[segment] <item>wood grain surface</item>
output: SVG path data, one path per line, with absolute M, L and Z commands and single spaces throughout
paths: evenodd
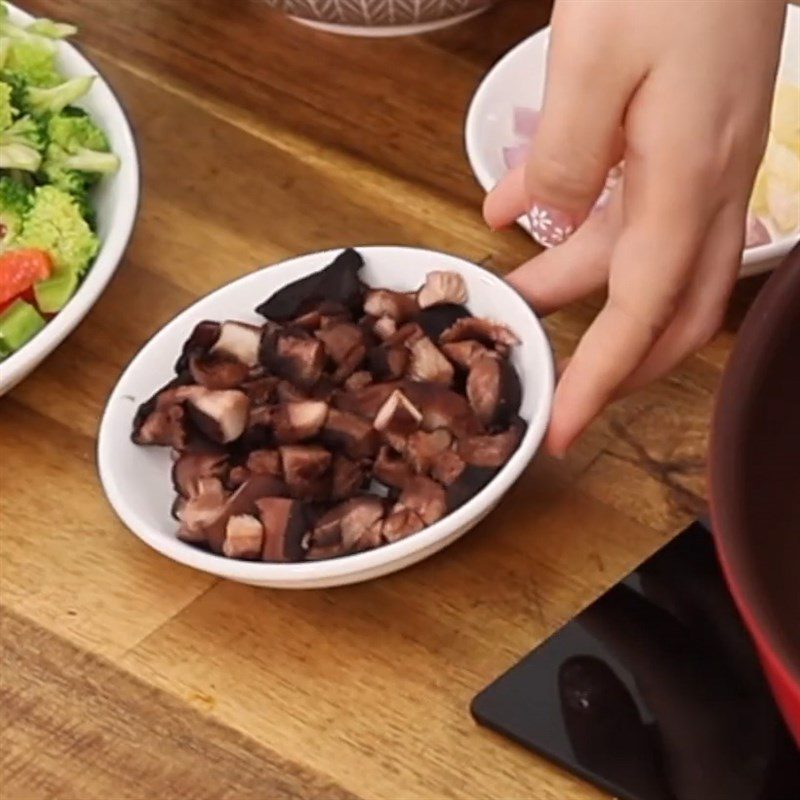
M 116 279 L 81 326 L 32 376 L 0 401 L 0 607 L 2 611 L 1 797 L 5 800 L 86 800 L 114 798 L 359 798 L 363 800 L 590 800 L 603 794 L 472 723 L 467 706 L 475 693 L 669 538 L 704 507 L 704 461 L 711 401 L 736 327 L 760 281 L 740 283 L 725 332 L 669 378 L 609 409 L 561 464 L 539 457 L 496 511 L 465 539 L 421 565 L 371 584 L 314 593 L 276 593 L 217 580 L 166 561 L 125 530 L 103 499 L 95 468 L 95 435 L 103 403 L 127 361 L 155 330 L 195 298 L 254 268 L 297 253 L 347 244 L 398 243 L 445 249 L 505 271 L 536 252 L 521 230 L 492 235 L 479 218 L 481 197 L 462 152 L 464 111 L 480 77 L 505 50 L 548 20 L 548 3 L 513 0 L 458 28 L 425 37 L 374 42 L 323 36 L 276 15 L 255 0 L 28 0 L 27 10 L 79 24 L 80 44 L 120 95 L 134 126 L 143 165 L 143 200 L 135 234 Z M 595 298 L 551 316 L 546 325 L 560 356 L 569 353 L 598 306 Z

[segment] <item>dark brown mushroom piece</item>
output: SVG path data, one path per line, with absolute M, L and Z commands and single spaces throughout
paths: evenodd
M 309 390 L 321 377 L 325 363 L 325 351 L 321 342 L 302 328 L 284 328 L 265 336 L 262 340 L 261 355 L 262 363 L 275 374 L 291 382 L 297 389 Z
M 423 414 L 410 401 L 402 391 L 398 389 L 391 394 L 378 412 L 373 423 L 374 427 L 389 444 L 396 450 L 402 452 L 409 436 L 419 429 Z
M 279 380 L 276 387 L 275 395 L 279 403 L 304 401 L 310 399 L 308 393 L 299 389 L 287 380 Z
M 379 451 L 378 455 L 373 464 L 373 474 L 376 479 L 387 486 L 402 489 L 406 483 L 414 474 L 410 466 L 398 452 L 389 446 L 383 446 Z
M 397 322 L 391 317 L 387 316 L 383 316 L 372 322 L 371 329 L 380 340 L 385 341 L 393 336 L 397 330 Z
M 424 431 L 416 431 L 407 438 L 404 451 L 405 459 L 414 471 L 419 474 L 426 474 L 430 473 L 437 458 L 444 452 L 453 452 L 449 450 L 453 441 L 452 433 L 445 429 L 439 429 L 430 432 Z
M 266 405 L 251 406 L 246 427 L 241 439 L 237 442 L 237 446 L 246 453 L 251 450 L 265 448 L 274 443 L 273 426 L 273 419 L 275 407 Z
M 446 499 L 448 511 L 452 511 L 464 504 L 484 488 L 498 472 L 497 468 L 491 467 L 483 467 L 471 465 L 464 465 L 457 477 L 446 487 Z
M 407 481 L 398 499 L 398 504 L 416 513 L 426 525 L 430 525 L 444 517 L 447 512 L 445 492 L 441 485 L 429 478 L 420 475 L 416 475 Z
M 332 263 L 320 271 L 288 284 L 276 292 L 267 300 L 257 307 L 256 312 L 269 319 L 280 322 L 288 321 L 312 310 L 322 301 L 337 302 L 355 314 L 360 309 L 362 298 L 362 287 L 358 277 L 359 270 L 363 265 L 363 259 L 357 251 L 349 248 L 337 256 Z
M 412 402 L 423 414 L 422 429 L 431 431 L 441 428 L 449 430 L 458 437 L 480 432 L 481 426 L 465 397 L 441 384 L 435 383 L 407 381 L 403 385 L 403 390 Z
M 336 454 L 333 459 L 332 470 L 331 500 L 337 501 L 346 499 L 358 492 L 364 483 L 366 475 L 364 467 L 359 463 L 348 458 L 341 454 Z
M 331 408 L 329 412 L 322 431 L 323 442 L 332 449 L 341 451 L 349 457 L 357 460 L 370 457 L 377 451 L 378 441 L 377 433 L 368 421 L 354 414 Z
M 347 379 L 344 384 L 344 389 L 348 391 L 356 391 L 364 388 L 373 382 L 373 376 L 371 372 L 366 370 L 362 370 L 354 373 L 349 377 Z
M 264 529 L 261 522 L 254 516 L 249 514 L 231 516 L 227 523 L 221 553 L 227 557 L 250 560 L 260 560 L 263 551 Z
M 176 492 L 184 497 L 188 498 L 197 494 L 200 480 L 206 478 L 216 478 L 224 482 L 228 468 L 228 457 L 226 453 L 213 452 L 209 453 L 181 453 L 173 463 L 171 476 L 173 485 Z
M 467 465 L 454 449 L 447 449 L 437 454 L 433 458 L 430 471 L 433 478 L 447 487 L 456 481 L 464 470 Z
M 473 361 L 468 376 L 466 386 L 467 397 L 471 407 L 482 424 L 487 427 L 505 427 L 518 413 L 522 397 L 522 389 L 519 377 L 514 367 L 505 360 L 492 353 L 488 353 Z
M 256 514 L 256 501 L 265 497 L 286 497 L 289 492 L 284 482 L 270 475 L 252 475 L 237 488 L 227 499 L 219 515 L 204 526 L 208 545 L 213 552 L 221 554 L 226 532 L 227 524 L 231 517 L 244 514 Z
M 335 396 L 333 401 L 336 408 L 372 420 L 391 394 L 401 386 L 401 382 L 396 381 L 373 383 L 360 390 L 342 391 Z
M 338 385 L 343 383 L 363 364 L 367 351 L 365 346 L 362 342 L 354 347 L 337 367 L 331 378 L 333 384 Z
M 476 317 L 458 319 L 454 324 L 442 333 L 440 337 L 440 343 L 444 344 L 466 340 L 473 340 L 495 349 L 500 353 L 504 355 L 508 353 L 511 347 L 520 344 L 520 340 L 513 331 L 505 325 L 482 318 Z
M 273 402 L 276 397 L 277 387 L 279 383 L 279 379 L 273 376 L 265 376 L 246 381 L 241 384 L 240 389 L 246 393 L 251 402 L 251 406 L 264 405 Z
M 283 472 L 281 462 L 281 457 L 279 451 L 275 449 L 258 449 L 250 452 L 244 465 L 250 474 L 255 474 L 270 475 L 277 478 L 283 478 Z
M 349 321 L 350 314 L 348 310 L 340 303 L 328 301 L 322 301 L 312 309 L 290 321 L 291 326 L 298 326 L 310 331 L 320 328 L 326 327 L 336 322 Z
M 339 365 L 346 361 L 351 354 L 359 345 L 364 346 L 364 335 L 362 330 L 355 324 L 348 322 L 340 322 L 325 327 L 315 332 L 315 336 L 322 342 L 327 356 L 334 364 Z
M 390 543 L 398 541 L 414 533 L 421 531 L 426 527 L 425 523 L 419 515 L 414 511 L 398 503 L 392 509 L 384 521 L 381 532 L 383 539 Z
M 262 332 L 261 327 L 230 320 L 221 324 L 218 336 L 209 350 L 210 354 L 220 356 L 224 358 L 233 359 L 251 368 L 255 367 L 259 362 L 259 354 Z
M 316 307 L 287 322 L 293 327 L 299 327 L 313 333 L 321 325 L 322 317 L 318 307 Z
M 426 336 L 418 339 L 407 345 L 410 353 L 407 375 L 411 380 L 437 383 L 451 385 L 454 375 L 454 367 L 431 339 Z
M 323 375 L 310 392 L 310 398 L 328 403 L 332 401 L 334 395 L 338 390 L 338 386 L 331 377 Z
M 419 313 L 420 308 L 414 295 L 386 289 L 373 289 L 366 292 L 364 303 L 364 312 L 379 319 L 386 317 L 390 318 L 396 323 L 401 324 L 409 320 Z
M 466 436 L 458 441 L 458 454 L 467 464 L 482 467 L 498 468 L 504 465 L 518 447 L 527 427 L 523 420 L 517 417 L 511 423 L 510 427 L 505 431 L 491 435 L 476 435 Z
M 314 400 L 299 400 L 301 401 L 283 403 L 277 406 L 272 415 L 272 421 L 275 439 L 282 444 L 291 444 L 309 439 L 317 435 L 322 430 L 329 413 L 329 407 L 324 401 Z
M 248 480 L 252 475 L 251 471 L 246 466 L 238 465 L 231 468 L 227 477 L 226 486 L 232 491 L 236 489 Z
M 378 546 L 381 542 L 380 534 L 384 512 L 384 505 L 381 499 L 370 495 L 362 495 L 350 499 L 332 508 L 318 520 L 312 532 L 309 543 L 309 559 L 319 557 L 319 548 L 339 548 L 344 552 L 367 549 Z
M 262 557 L 263 561 L 284 562 L 302 561 L 306 550 L 304 542 L 310 526 L 310 522 L 301 502 L 295 499 L 272 497 L 265 497 L 256 501 L 257 512 L 264 531 Z
M 409 346 L 426 335 L 424 331 L 416 322 L 409 322 L 398 328 L 385 342 L 386 346 L 404 345 Z
M 468 300 L 468 293 L 465 280 L 459 273 L 448 271 L 433 271 L 428 273 L 424 284 L 417 294 L 417 301 L 420 308 L 425 309 L 433 306 L 444 305 L 463 305 Z
M 367 354 L 367 364 L 373 377 L 377 381 L 388 381 L 400 378 L 405 374 L 410 358 L 410 354 L 407 348 L 402 344 L 391 345 L 383 344 L 371 349 Z
M 214 442 L 225 444 L 232 442 L 241 436 L 248 422 L 250 402 L 246 394 L 237 390 L 221 390 L 217 391 L 203 390 L 202 393 L 194 394 L 186 400 L 187 414 L 195 426 L 207 437 Z
M 247 365 L 222 354 L 217 354 L 210 352 L 206 354 L 194 354 L 189 357 L 189 372 L 196 383 L 210 390 L 236 389 L 248 377 L 249 369 Z
M 442 333 L 453 326 L 459 319 L 471 318 L 471 313 L 462 305 L 447 304 L 445 305 L 437 305 L 424 309 L 413 321 L 423 330 L 425 334 L 435 342 L 439 342 Z
M 208 542 L 207 530 L 224 512 L 225 507 L 230 495 L 226 490 L 219 478 L 209 476 L 198 479 L 193 493 L 176 512 L 181 523 L 177 536 L 183 541 L 198 544 L 204 544 Z
M 131 439 L 135 444 L 169 446 L 177 450 L 185 449 L 189 435 L 182 405 L 188 397 L 205 392 L 202 387 L 186 385 L 186 377 L 179 376 L 168 383 L 138 407 L 133 420 Z
M 142 445 L 168 446 L 178 450 L 186 450 L 190 434 L 183 405 L 177 404 L 163 409 L 156 409 L 146 416 L 138 426 L 133 429 L 132 438 L 135 444 Z
M 443 353 L 455 364 L 465 370 L 469 370 L 474 362 L 481 357 L 492 352 L 482 344 L 473 340 L 464 340 L 462 341 L 447 343 L 443 344 L 441 348 Z
M 221 329 L 220 323 L 206 320 L 199 322 L 183 345 L 181 354 L 176 362 L 174 369 L 177 375 L 188 371 L 190 356 L 195 355 L 202 355 L 208 353 L 219 337 Z
M 283 476 L 292 497 L 298 498 L 306 501 L 319 501 L 326 500 L 330 494 L 331 476 L 326 474 L 331 466 L 332 460 L 332 454 L 324 448 L 318 445 L 287 445 L 279 448 Z

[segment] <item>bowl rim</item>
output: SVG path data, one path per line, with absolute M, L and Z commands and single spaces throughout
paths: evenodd
M 539 44 L 542 39 L 542 46 L 546 49 L 550 38 L 551 26 L 548 25 L 520 41 L 497 60 L 481 78 L 469 102 L 464 125 L 464 145 L 468 162 L 474 177 L 484 191 L 488 193 L 496 184 L 497 180 L 480 155 L 481 125 L 480 108 L 491 94 L 498 72 L 519 57 L 520 53 Z M 740 277 L 745 277 L 772 269 L 800 240 L 800 230 L 763 245 L 742 249 Z M 790 22 L 795 27 L 800 27 L 800 7 L 788 4 L 786 15 L 786 37 Z M 527 231 L 523 216 L 517 222 Z
M 119 174 L 126 181 L 120 200 L 120 207 L 111 220 L 109 234 L 102 240 L 98 253 L 75 293 L 36 336 L 0 363 L 0 395 L 14 387 L 50 355 L 79 324 L 94 306 L 119 268 L 122 258 L 130 240 L 141 203 L 141 168 L 134 135 L 123 104 L 101 72 L 74 44 L 62 40 L 58 44 L 67 49 L 97 76 L 92 91 L 99 87 L 108 91 L 113 112 L 119 117 L 119 127 L 115 130 L 124 146 L 116 149 L 126 151 Z M 27 23 L 37 18 L 12 3 L 8 3 L 11 17 Z
M 268 270 L 282 269 L 289 273 L 296 263 L 316 259 L 324 263 L 344 248 L 340 247 L 306 253 L 285 259 L 234 279 L 197 299 L 161 326 L 144 343 L 128 363 L 110 393 L 101 417 L 96 446 L 97 471 L 108 500 L 117 515 L 131 532 L 160 553 L 184 565 L 229 579 L 268 583 L 276 587 L 320 580 L 343 579 L 361 574 L 368 575 L 395 562 L 401 562 L 419 551 L 425 551 L 488 511 L 513 485 L 537 452 L 549 423 L 555 384 L 555 360 L 551 344 L 543 326 L 533 310 L 517 290 L 492 271 L 458 255 L 428 248 L 399 245 L 349 245 L 367 257 L 389 251 L 404 251 L 414 255 L 432 254 L 460 264 L 463 269 L 478 271 L 489 277 L 499 291 L 514 295 L 524 306 L 530 322 L 530 330 L 535 331 L 545 355 L 538 378 L 542 400 L 535 409 L 518 448 L 487 485 L 461 506 L 432 525 L 408 537 L 372 550 L 331 559 L 309 562 L 276 563 L 230 559 L 201 550 L 145 523 L 126 499 L 117 477 L 121 472 L 113 468 L 108 447 L 114 436 L 109 430 L 112 404 L 123 396 L 126 378 L 135 370 L 166 329 L 178 326 L 194 318 L 196 307 L 237 284 L 253 281 Z

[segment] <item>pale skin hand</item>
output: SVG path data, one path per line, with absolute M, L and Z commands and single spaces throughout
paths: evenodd
M 605 286 L 609 297 L 567 365 L 558 383 L 548 441 L 550 452 L 560 456 L 606 404 L 619 395 L 664 375 L 687 355 L 703 346 L 717 331 L 738 273 L 749 195 L 766 140 L 773 87 L 779 57 L 785 6 L 783 0 L 594 0 L 557 0 L 553 16 L 546 91 L 540 122 L 529 162 L 508 174 L 486 198 L 483 215 L 492 228 L 504 227 L 534 206 L 555 211 L 577 228 L 570 238 L 514 270 L 508 278 L 540 313 L 547 313 Z M 589 213 L 602 188 L 608 170 L 624 157 L 626 174 L 604 210 Z

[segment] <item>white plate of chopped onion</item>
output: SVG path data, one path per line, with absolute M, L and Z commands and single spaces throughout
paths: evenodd
M 746 245 L 742 255 L 742 276 L 758 274 L 774 268 L 800 239 L 800 9 L 790 5 L 787 9 L 787 18 L 772 115 L 771 130 L 765 154 L 754 186 L 747 217 Z M 506 54 L 489 72 L 478 87 L 467 113 L 465 135 L 467 156 L 475 177 L 485 190 L 489 191 L 509 169 L 522 161 L 535 135 L 538 113 L 543 97 L 550 29 L 546 28 L 526 39 Z M 520 217 L 518 224 L 529 231 L 528 217 Z

